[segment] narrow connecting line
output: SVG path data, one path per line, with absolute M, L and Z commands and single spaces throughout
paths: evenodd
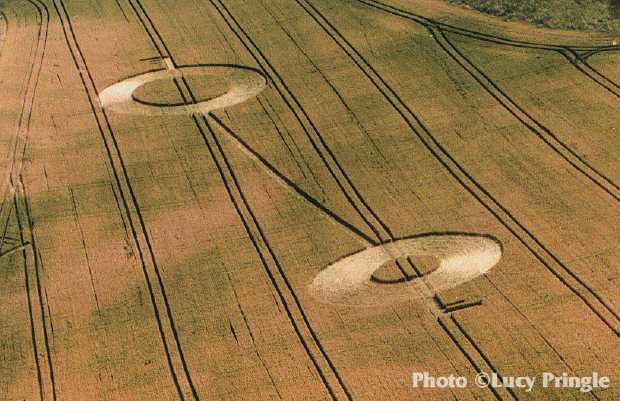
M 484 301 L 480 300 L 471 301 L 467 302 L 463 299 L 457 301 L 451 302 L 446 302 L 441 298 L 439 294 L 435 294 L 433 297 L 440 311 L 444 314 L 450 314 L 457 311 L 460 311 L 482 305 Z

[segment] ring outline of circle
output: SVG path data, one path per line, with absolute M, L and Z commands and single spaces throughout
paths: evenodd
M 424 285 L 429 283 L 432 291 L 440 291 L 456 287 L 485 274 L 498 263 L 503 254 L 503 244 L 492 235 L 460 232 L 436 232 L 416 235 L 365 249 L 342 258 L 322 270 L 308 287 L 309 291 L 319 302 L 350 306 L 369 306 L 401 300 L 409 299 L 416 294 L 423 294 L 425 290 Z M 395 253 L 396 257 L 413 256 L 433 256 L 439 258 L 440 266 L 422 277 L 408 282 L 398 284 L 399 290 L 393 291 L 394 286 L 373 283 L 370 276 L 393 258 Z M 412 246 L 415 250 L 416 242 L 422 242 L 422 248 L 429 246 L 439 252 L 454 251 L 443 255 L 434 255 L 427 249 L 422 252 L 404 252 L 398 250 L 398 245 Z M 347 271 L 355 278 L 351 280 L 349 275 L 339 274 L 339 270 Z M 332 283 L 342 285 L 340 289 L 329 288 Z M 481 261 L 476 256 L 483 257 L 483 263 L 476 265 L 470 262 Z M 359 259 L 365 262 L 360 269 L 360 263 L 355 263 Z M 380 302 L 372 302 L 378 298 Z M 469 243 L 470 247 L 462 245 Z M 392 253 L 392 257 L 386 256 Z
M 195 64 L 181 66 L 171 69 L 165 68 L 152 70 L 129 77 L 108 87 L 99 94 L 100 103 L 103 108 L 126 114 L 138 114 L 154 116 L 159 115 L 177 115 L 206 114 L 213 111 L 242 103 L 256 96 L 266 88 L 267 80 L 262 71 L 250 67 L 231 64 Z M 233 78 L 237 75 L 241 75 L 241 79 L 231 79 L 231 87 L 223 94 L 207 100 L 189 104 L 177 104 L 169 105 L 146 102 L 135 97 L 134 91 L 148 83 L 184 76 L 184 75 L 215 76 L 227 75 Z

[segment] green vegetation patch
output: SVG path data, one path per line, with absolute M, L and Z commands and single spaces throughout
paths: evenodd
M 467 5 L 479 11 L 506 18 L 522 20 L 544 27 L 596 31 L 610 31 L 614 29 L 609 0 L 447 0 L 454 4 Z

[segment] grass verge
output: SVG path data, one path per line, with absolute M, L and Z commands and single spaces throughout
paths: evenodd
M 543 27 L 607 32 L 615 30 L 617 24 L 612 18 L 608 0 L 447 0 L 451 3 L 468 6 L 479 11 L 512 20 L 522 20 Z

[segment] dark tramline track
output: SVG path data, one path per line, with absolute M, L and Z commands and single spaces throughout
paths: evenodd
M 588 68 L 594 73 L 606 81 L 611 85 L 617 89 L 620 89 L 620 85 L 616 82 L 600 72 L 600 71 L 596 69 L 586 60 L 584 61 L 583 62 L 583 66 L 584 65 Z M 618 95 L 618 92 L 613 92 L 617 95 Z
M 39 395 L 42 401 L 44 398 L 44 382 L 41 364 L 39 360 L 39 354 L 37 342 L 37 336 L 35 326 L 35 317 L 34 306 L 31 297 L 31 292 L 30 275 L 28 267 L 28 257 L 27 248 L 24 246 L 26 242 L 24 228 L 20 218 L 20 213 L 17 198 L 17 193 L 13 197 L 13 207 L 15 211 L 19 243 L 22 244 L 23 248 L 21 253 L 23 261 L 24 287 L 26 293 L 29 318 L 31 343 L 33 351 L 33 357 L 35 364 L 37 375 L 37 380 Z
M 170 371 L 180 399 L 184 400 L 187 392 L 179 379 L 179 374 L 173 360 L 176 356 L 168 343 L 164 327 L 165 323 L 159 314 L 154 287 L 149 276 L 146 259 L 149 253 L 158 282 L 176 347 L 187 385 L 195 401 L 200 399 L 194 387 L 185 359 L 163 283 L 144 221 L 126 170 L 124 161 L 105 111 L 97 103 L 97 89 L 73 28 L 70 17 L 63 0 L 52 0 L 58 14 L 67 45 L 79 74 L 104 143 L 115 180 L 114 195 L 122 203 L 135 244 L 139 252 L 143 271 L 151 298 Z M 206 117 L 200 119 L 194 116 L 195 123 L 201 134 L 233 204 L 274 287 L 278 293 L 297 334 L 333 399 L 338 399 L 334 389 L 304 338 L 304 334 L 298 326 L 296 312 L 300 315 L 326 362 L 349 400 L 353 398 L 319 341 L 282 267 L 245 195 L 218 136 Z M 293 97 L 294 101 L 303 114 L 298 120 L 305 131 L 306 126 L 302 120 L 307 120 L 318 135 L 319 143 L 311 140 L 317 152 L 327 154 L 323 160 L 349 202 L 377 237 L 375 241 L 366 236 L 367 241 L 377 243 L 394 240 L 389 228 L 373 210 L 356 188 L 298 101 Z M 32 231 L 33 224 L 25 186 L 20 175 L 20 184 L 27 220 L 27 225 L 30 235 L 34 256 L 36 285 L 43 327 L 54 400 L 56 396 L 52 363 L 45 322 L 45 313 L 40 282 L 41 259 L 36 247 L 36 240 Z M 297 188 L 296 192 L 339 223 L 363 238 L 364 234 L 315 200 L 289 180 L 289 187 Z M 131 0 L 128 0 L 150 37 L 149 24 L 163 44 L 162 39 L 139 0 L 134 0 L 150 22 L 145 22 Z M 185 104 L 197 102 L 189 85 L 184 79 L 176 83 Z M 495 372 L 493 365 L 459 324 L 454 321 L 472 345 Z M 33 309 L 29 295 L 28 299 L 35 357 L 38 353 L 34 332 Z M 230 135 L 235 135 L 216 115 L 208 115 L 216 124 Z M 45 400 L 38 357 L 36 359 L 41 398 Z M 290 292 L 298 311 L 293 311 L 286 299 L 286 288 Z M 272 271 L 271 264 L 276 266 L 278 273 L 286 285 L 283 291 L 279 285 L 277 274 Z M 286 88 L 285 95 L 279 92 L 296 116 L 295 106 L 288 103 L 286 95 L 295 96 Z M 246 33 L 242 31 L 269 65 L 274 70 L 262 52 Z M 166 46 L 160 50 L 160 56 L 172 58 Z M 22 225 L 19 221 L 21 243 L 25 244 L 26 231 L 22 232 Z M 27 0 L 34 4 L 40 3 L 44 8 L 49 22 L 49 15 L 44 4 L 38 0 Z M 239 26 L 223 3 L 218 0 L 221 6 L 233 19 L 233 25 Z M 269 171 L 286 179 L 274 166 Z M 222 17 L 227 20 L 215 3 L 211 1 Z M 29 294 L 30 283 L 26 274 L 26 286 Z M 158 46 L 157 39 L 151 37 L 154 47 Z M 138 224 L 134 223 L 132 213 L 136 213 Z M 146 242 L 148 250 L 144 249 L 141 241 Z M 28 127 L 30 123 L 31 112 L 28 112 Z M 17 210 L 17 197 L 13 197 L 15 206 Z M 268 161 L 262 159 L 263 165 L 269 165 Z M 247 43 L 237 35 L 246 47 Z M 286 85 L 278 73 L 279 80 Z M 125 219 L 121 211 L 124 226 Z
M 42 263 L 41 256 L 37 248 L 31 209 L 28 198 L 26 186 L 23 179 L 20 174 L 19 184 L 20 189 L 18 194 L 21 195 L 26 218 L 26 225 L 29 238 L 29 242 L 31 247 L 34 270 L 36 293 L 38 301 L 39 311 L 42 327 L 45 353 L 53 401 L 57 401 L 57 392 L 55 380 L 54 366 L 46 321 L 46 313 L 43 299 L 42 270 Z M 23 240 L 25 229 L 24 225 L 20 221 L 19 225 L 20 237 L 23 245 Z M 16 212 L 18 215 L 20 209 L 16 207 Z M 49 303 L 47 303 L 48 311 L 49 312 Z M 49 316 L 51 323 L 51 313 Z M 39 368 L 39 363 L 36 367 Z
M 170 374 L 180 400 L 184 401 L 187 394 L 191 394 L 195 400 L 199 400 L 188 370 L 169 301 L 144 219 L 141 212 L 139 203 L 131 184 L 124 159 L 106 113 L 101 107 L 98 100 L 98 91 L 76 36 L 70 16 L 65 7 L 63 0 L 52 0 L 60 21 L 64 37 L 82 84 L 105 149 L 106 154 L 127 220 L 133 241 L 139 256 L 139 260 L 146 284 Z M 180 364 L 186 383 L 182 384 L 175 366 L 175 359 L 176 364 Z M 166 328 L 171 331 L 174 343 L 170 345 L 166 332 Z M 149 270 L 153 271 L 156 276 L 156 285 L 151 282 Z M 164 304 L 163 310 L 163 316 L 157 301 L 158 295 Z M 168 320 L 167 328 L 164 322 L 164 318 Z M 143 241 L 146 245 L 146 250 L 144 249 Z
M 278 26 L 286 35 L 295 46 L 295 47 L 312 66 L 321 77 L 323 82 L 328 86 L 330 91 L 335 94 L 338 99 L 338 101 L 346 110 L 348 114 L 362 133 L 366 136 L 372 147 L 373 151 L 377 152 L 386 163 L 389 161 L 381 151 L 366 128 L 362 123 L 346 101 L 341 93 L 327 77 L 323 71 L 321 70 L 304 49 L 299 40 L 295 39 L 291 32 L 284 27 L 263 0 L 259 0 L 267 13 L 271 16 Z
M 412 132 L 432 155 L 464 189 L 468 192 L 523 244 L 541 263 L 588 307 L 614 334 L 618 335 L 617 325 L 620 320 L 618 315 L 600 295 L 593 290 L 539 240 L 534 234 L 521 223 L 458 162 L 436 138 L 428 128 L 377 71 L 325 17 L 312 4 L 305 0 L 295 0 L 305 10 L 336 44 L 340 47 L 399 114 L 410 128 Z
M 357 237 L 368 243 L 378 245 L 373 239 L 368 236 L 343 218 L 324 206 L 322 203 L 307 193 L 291 180 L 282 173 L 273 165 L 255 150 L 235 132 L 213 113 L 208 114 L 220 128 L 236 141 L 237 144 L 253 159 L 258 163 L 263 166 L 281 182 L 303 199 L 330 218 L 336 223 L 348 230 Z
M 43 295 L 43 291 L 40 255 L 37 248 L 28 198 L 28 193 L 22 176 L 24 160 L 29 138 L 31 120 L 44 58 L 46 53 L 50 18 L 46 7 L 35 0 L 25 0 L 27 4 L 35 9 L 37 17 L 37 32 L 36 43 L 32 52 L 32 60 L 27 77 L 25 92 L 18 121 L 17 131 L 11 152 L 7 186 L 3 190 L 3 197 L 0 215 L 9 221 L 14 213 L 19 236 L 17 250 L 21 249 L 21 256 L 23 261 L 24 287 L 27 299 L 30 334 L 37 379 L 37 386 L 40 398 L 56 401 L 57 397 L 55 378 L 55 371 L 47 327 L 46 307 Z M 43 346 L 38 345 L 38 336 L 42 336 Z M 37 325 L 41 326 L 41 333 L 37 334 Z M 33 302 L 32 297 L 36 297 L 37 308 Z M 22 222 L 21 216 L 25 216 L 26 221 Z M 2 243 L 7 238 L 3 234 Z M 34 283 L 34 292 L 31 284 Z
M 306 181 L 309 181 L 311 177 L 318 191 L 322 194 L 323 202 L 325 201 L 327 197 L 324 190 L 321 186 L 315 173 L 304 156 L 297 143 L 277 115 L 277 113 L 267 98 L 263 101 L 260 96 L 257 96 L 257 100 L 264 112 L 264 113 L 269 119 L 281 140 L 289 152 L 294 162 Z M 293 146 L 302 159 L 301 161 L 306 168 L 310 176 L 310 177 L 306 174 L 300 162 L 295 155 L 293 150 L 285 138 L 286 135 L 293 144 Z M 284 130 L 282 130 L 276 121 L 276 117 L 278 119 L 279 123 L 283 125 Z M 271 113 L 275 113 L 273 117 Z M 286 131 L 286 134 L 283 131 Z
M 25 0 L 24 2 L 32 5 L 36 11 L 38 22 L 37 42 L 32 52 L 33 61 L 30 66 L 27 76 L 26 91 L 22 102 L 15 139 L 11 150 L 9 170 L 7 176 L 15 180 L 21 173 L 23 168 L 22 163 L 27 146 L 34 101 L 36 97 L 41 70 L 47 47 L 47 40 L 49 25 L 49 15 L 45 8 L 41 7 L 35 0 Z M 0 218 L 4 218 L 6 211 L 5 209 L 6 205 L 11 205 L 12 193 L 12 186 L 5 182 L 5 186 L 2 190 L 2 202 L 0 205 Z M 8 21 L 5 14 L 2 12 L 2 17 L 7 23 L 5 30 L 8 30 Z
M 418 23 L 428 27 L 435 27 L 444 31 L 449 32 L 474 39 L 491 43 L 515 47 L 544 50 L 558 52 L 566 57 L 578 70 L 603 88 L 618 97 L 620 93 L 601 80 L 597 79 L 579 65 L 582 61 L 578 54 L 583 52 L 590 55 L 602 52 L 620 51 L 620 45 L 587 46 L 572 44 L 563 45 L 559 44 L 538 43 L 511 39 L 500 36 L 479 32 L 440 22 L 406 10 L 375 0 L 349 0 L 362 3 L 370 7 L 401 17 L 413 20 Z M 587 62 L 582 62 L 585 66 L 601 77 L 602 80 L 609 82 L 612 86 L 619 87 L 616 83 L 591 67 Z M 576 57 L 569 57 L 566 53 L 575 55 Z
M 391 236 L 391 232 L 374 211 L 354 184 L 338 160 L 321 133 L 308 114 L 297 97 L 290 89 L 278 71 L 272 64 L 223 3 L 218 1 L 219 7 L 211 1 L 229 27 L 241 42 L 271 81 L 276 90 L 289 109 L 293 114 L 316 152 L 343 194 L 348 202 L 371 230 L 380 243 Z M 366 210 L 365 214 L 362 209 Z M 384 231 L 383 235 L 380 230 Z
M 428 25 L 436 25 L 445 30 L 469 36 L 494 43 L 512 45 L 523 47 L 550 50 L 554 50 L 571 49 L 578 52 L 587 52 L 616 51 L 620 50 L 620 45 L 595 45 L 591 46 L 575 44 L 553 44 L 542 42 L 535 42 L 512 39 L 500 36 L 476 31 L 441 22 L 415 13 L 411 11 L 402 9 L 384 2 L 376 0 L 347 0 L 353 2 L 362 3 L 374 8 L 399 16 L 408 16 L 415 19 L 417 22 Z
M 428 29 L 436 42 L 447 55 L 472 77 L 506 110 L 512 115 L 526 128 L 537 136 L 543 143 L 580 173 L 609 195 L 616 201 L 620 202 L 620 187 L 610 178 L 598 170 L 561 140 L 555 134 L 521 106 L 505 91 L 498 86 L 488 75 L 477 66 L 460 50 L 450 40 L 442 30 L 437 31 L 432 28 Z
M 285 309 L 288 318 L 300 343 L 311 361 L 328 393 L 333 400 L 339 399 L 337 393 L 343 394 L 347 399 L 352 400 L 351 395 L 334 364 L 328 356 L 310 322 L 282 266 L 277 257 L 244 193 L 217 135 L 204 115 L 202 119 L 192 114 L 192 119 L 206 146 L 235 209 L 270 281 Z M 162 59 L 166 58 L 176 65 L 173 55 L 150 17 L 140 1 L 129 1 L 132 8 L 144 30 Z M 187 81 L 183 76 L 180 80 L 175 78 L 174 82 L 184 103 L 197 102 Z M 329 370 L 334 377 L 340 390 L 336 390 L 325 372 Z M 286 293 L 293 302 L 293 308 L 288 303 Z M 306 339 L 306 335 L 312 339 L 311 344 Z M 298 195 L 304 196 L 303 191 L 297 191 Z M 273 174 L 280 174 L 277 170 L 272 169 Z M 284 282 L 284 286 L 280 285 L 278 278 Z M 325 362 L 320 361 L 315 354 L 319 356 Z M 313 351 L 312 342 L 317 349 Z M 327 209 L 323 208 L 324 212 L 328 213 Z M 218 119 L 218 124 L 223 124 Z M 270 265 L 275 265 L 275 270 Z M 302 324 L 297 323 L 301 320 Z
M 489 367 L 495 371 L 497 371 L 492 364 L 487 356 L 481 351 L 480 347 L 476 345 L 474 348 L 474 352 L 477 352 L 483 359 L 487 363 Z M 216 120 L 219 124 L 225 130 L 231 135 L 235 137 L 238 142 L 243 142 L 238 136 L 227 127 L 223 123 L 212 114 L 209 115 Z M 422 274 L 416 267 L 412 262 L 410 258 L 406 259 L 411 265 L 411 266 L 416 272 L 418 276 L 422 276 Z M 227 8 L 226 12 L 236 25 L 241 29 L 239 24 Z M 463 351 L 467 358 L 471 360 L 471 358 L 467 352 L 463 348 L 459 343 L 459 348 Z M 402 268 L 400 264 L 398 264 L 399 269 L 404 275 L 406 274 Z M 469 341 L 475 344 L 470 336 L 468 336 Z M 261 51 L 261 56 L 266 59 L 266 57 Z M 257 45 L 253 41 L 253 45 L 258 49 Z M 513 398 L 518 401 L 518 400 L 513 393 Z M 251 149 L 244 143 L 244 147 Z M 498 396 L 500 400 L 504 399 L 500 396 Z M 244 31 L 243 31 L 244 35 L 248 34 Z M 254 59 L 259 62 L 258 58 Z M 222 5 L 223 9 L 226 7 Z M 458 344 L 458 340 L 456 340 Z
M 387 225 L 370 206 L 363 196 L 356 187 L 345 170 L 339 162 L 335 155 L 297 97 L 290 89 L 281 75 L 254 41 L 243 28 L 225 5 L 218 0 L 219 8 L 211 1 L 229 27 L 241 42 L 271 81 L 279 95 L 293 114 L 319 157 L 334 179 L 348 202 L 373 232 L 379 244 L 394 241 L 395 237 Z M 396 265 L 403 278 L 395 282 L 408 281 L 413 278 L 404 269 L 401 263 L 397 261 Z M 407 260 L 417 275 L 421 274 L 411 262 L 411 259 Z M 360 202 L 361 206 L 356 205 L 354 197 Z M 349 193 L 345 187 L 349 187 L 353 194 Z M 368 215 L 363 212 L 362 207 L 366 210 Z M 372 224 L 371 220 L 375 220 L 376 224 Z
M 328 85 L 330 89 L 336 96 L 341 104 L 347 111 L 347 112 L 356 123 L 361 132 L 365 134 L 375 151 L 385 159 L 381 152 L 366 130 L 362 125 L 357 116 L 346 102 L 339 90 L 333 85 L 321 70 L 286 28 L 279 23 L 277 19 L 271 12 L 268 7 L 264 6 L 267 12 L 304 57 L 315 69 L 321 76 L 324 82 Z M 411 269 L 415 272 L 415 276 L 408 274 L 400 260 L 395 261 L 396 268 L 402 277 L 395 280 L 386 280 L 371 276 L 372 281 L 383 284 L 392 284 L 410 281 L 416 277 L 421 277 L 422 273 L 412 261 L 411 258 L 407 258 L 407 263 Z M 397 240 L 388 224 L 370 207 L 367 201 L 362 198 L 364 204 L 370 212 L 373 218 L 377 221 L 384 232 L 386 238 L 384 240 L 376 227 L 372 227 L 379 244 Z M 335 154 L 330 150 L 330 154 L 338 164 L 341 170 L 350 181 L 352 186 L 354 184 L 349 178 L 343 167 L 338 163 Z M 298 107 L 302 107 L 300 102 Z M 265 56 L 261 51 L 261 55 Z M 284 78 L 280 79 L 284 82 Z
M 446 334 L 457 348 L 467 360 L 474 369 L 478 374 L 482 373 L 483 371 L 480 366 L 471 356 L 464 347 L 462 343 L 457 338 L 447 325 L 444 319 L 440 318 L 437 318 L 437 322 L 441 328 Z M 493 386 L 489 386 L 488 388 L 492 393 L 494 397 L 497 401 L 505 401 L 498 392 Z
M 461 35 L 463 31 L 449 25 L 443 24 L 404 10 L 396 9 L 372 0 L 355 0 L 387 13 L 406 19 L 425 26 L 430 32 L 436 42 L 447 55 L 468 74 L 505 109 L 549 148 L 579 173 L 609 195 L 615 201 L 620 202 L 620 186 L 613 181 L 610 177 L 596 168 L 589 162 L 580 156 L 551 130 L 526 110 L 459 49 L 452 42 L 445 33 L 449 32 Z M 616 96 L 620 98 L 620 93 L 616 92 L 606 84 L 599 81 L 578 63 L 578 55 L 575 47 L 546 45 L 536 46 L 528 42 L 513 41 L 503 38 L 499 44 L 511 46 L 532 48 L 557 52 L 572 61 L 573 65 L 587 77 L 602 86 Z M 488 42 L 499 43 L 489 39 L 490 35 L 482 34 L 476 36 L 467 31 L 465 36 Z
M 478 354 L 492 371 L 498 374 L 500 378 L 502 377 L 498 370 L 491 361 L 489 357 L 483 352 L 481 348 L 470 335 L 462 326 L 457 325 L 458 330 L 462 333 L 473 348 L 474 352 Z M 458 340 L 445 323 L 439 318 L 440 325 L 446 332 L 457 347 L 472 364 L 479 373 L 480 371 L 478 366 L 469 353 Z M 410 258 L 406 258 L 419 277 L 423 275 L 412 262 Z M 508 389 L 508 393 L 514 400 L 519 401 L 519 399 L 511 389 Z M 490 389 L 498 400 L 503 400 L 502 396 L 494 389 Z M 456 323 L 457 321 L 451 312 L 449 315 L 452 321 Z M 290 34 L 282 26 L 282 29 L 286 32 L 290 39 L 294 41 Z M 397 260 L 397 264 L 402 273 L 406 274 L 400 265 Z M 334 91 L 338 90 L 332 85 L 330 85 Z M 339 97 L 343 103 L 344 101 L 343 97 L 339 96 Z M 383 282 L 382 280 L 374 279 L 377 282 Z M 303 54 L 309 59 L 306 53 L 302 51 Z M 354 112 L 347 107 L 348 111 L 352 113 Z M 313 64 L 318 71 L 318 66 Z M 324 79 L 328 80 L 325 76 Z
M 483 353 L 480 347 L 476 345 L 474 341 L 470 335 L 467 335 L 467 339 L 473 346 L 474 344 L 474 352 L 478 353 L 488 365 L 492 370 L 497 371 L 497 370 L 490 361 L 488 357 Z M 514 399 L 517 399 L 514 393 L 512 394 L 509 395 Z M 461 328 L 462 332 L 463 331 L 465 330 Z
M 589 52 L 582 54 L 575 51 L 569 48 L 558 51 L 564 57 L 578 70 L 589 79 L 591 80 L 616 97 L 620 98 L 620 91 L 618 91 L 618 85 L 612 80 L 593 67 L 587 60 L 591 56 L 600 52 Z

